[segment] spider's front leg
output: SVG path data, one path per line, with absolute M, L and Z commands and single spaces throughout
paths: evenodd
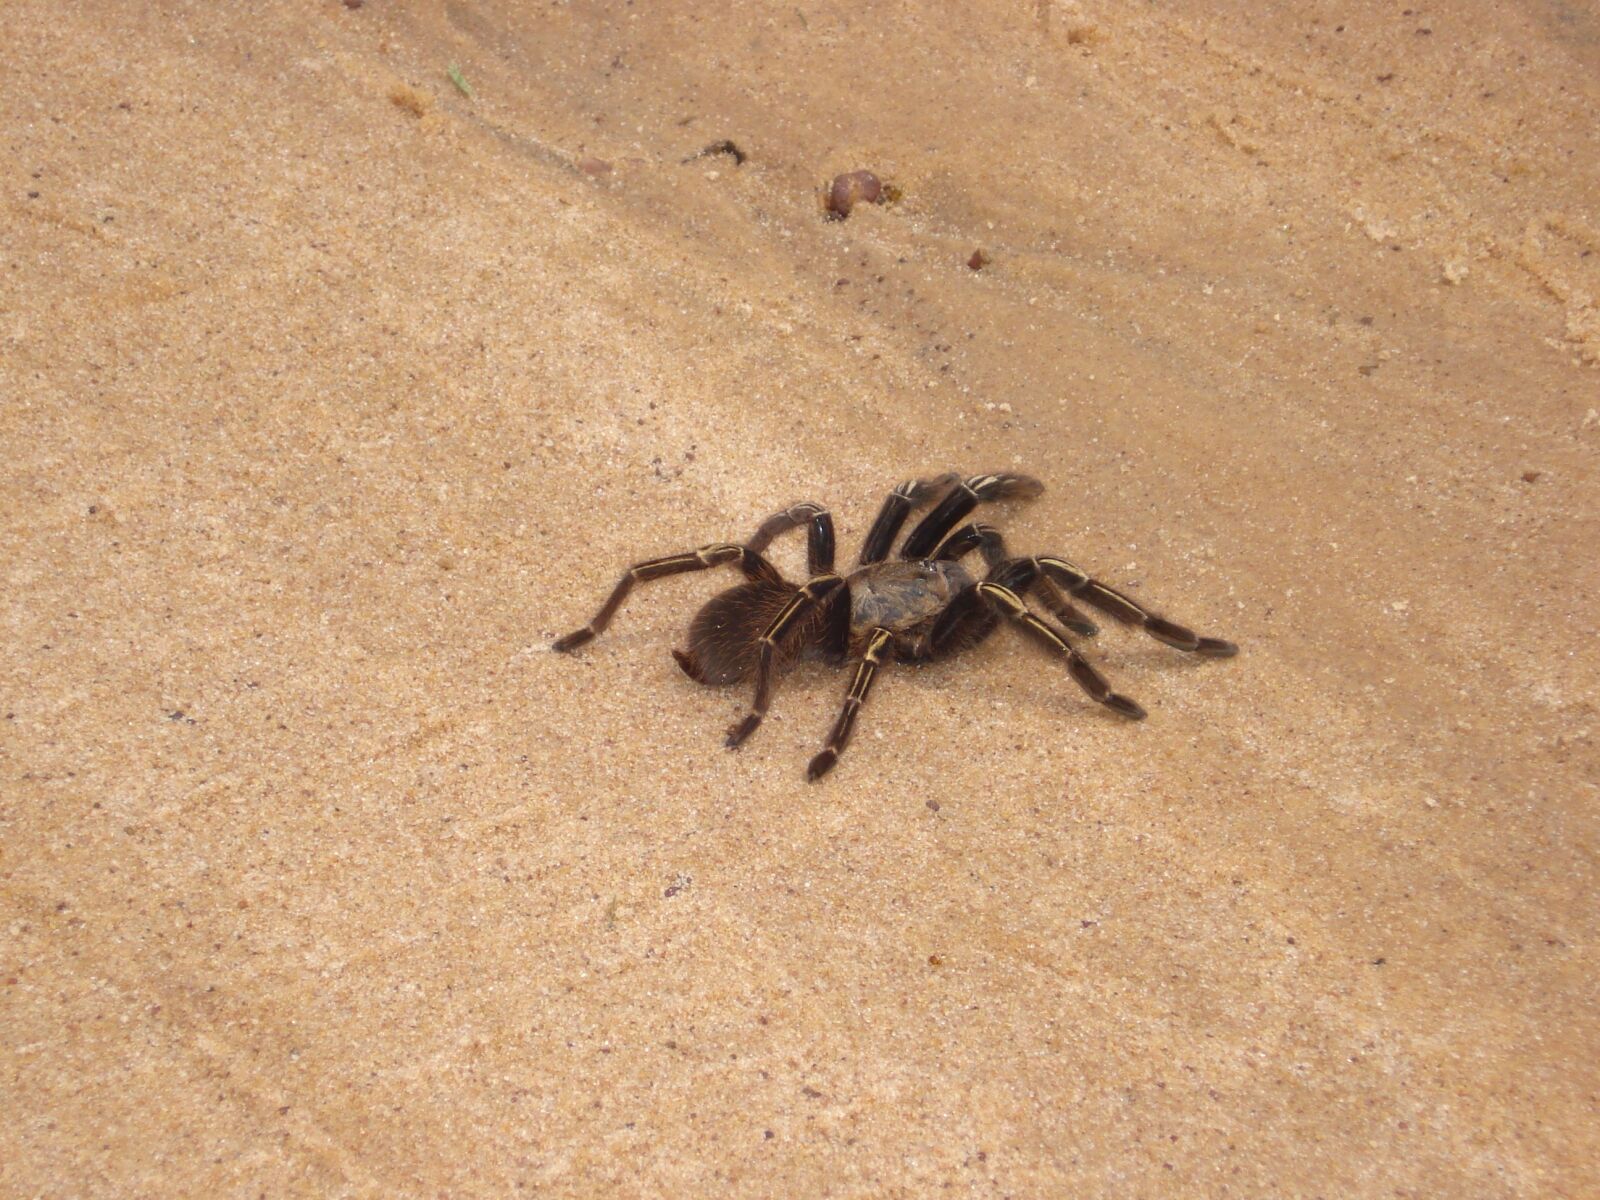
M 867 565 L 883 561 L 887 556 L 900 530 L 910 513 L 939 497 L 960 480 L 956 473 L 947 473 L 927 480 L 908 480 L 897 486 L 885 500 L 863 543 L 858 560 L 859 565 Z
M 999 572 L 1010 560 L 1000 533 L 988 524 L 974 523 L 962 527 L 948 537 L 939 547 L 934 556 L 937 560 L 957 561 L 974 550 L 979 550 L 992 572 Z M 1034 564 L 1027 586 L 1036 591 L 1049 611 L 1068 629 L 1081 636 L 1094 637 L 1099 629 L 1079 610 L 1068 601 L 1061 591 L 1043 572 L 1036 560 L 1028 560 Z M 998 575 L 990 575 L 998 581 Z
M 744 574 L 753 581 L 782 583 L 782 575 L 757 552 L 741 546 L 720 543 L 704 546 L 694 551 L 641 562 L 629 567 L 599 610 L 586 626 L 556 640 L 551 648 L 558 652 L 570 652 L 582 646 L 604 631 L 635 584 L 683 573 L 703 570 L 726 564 L 737 563 Z
M 1029 610 L 1016 591 L 1000 582 L 986 580 L 976 585 L 976 595 L 995 612 L 1006 618 L 1029 637 L 1067 660 L 1068 673 L 1091 698 L 1122 716 L 1136 720 L 1143 720 L 1147 713 L 1137 702 L 1112 690 L 1105 678 L 1055 630 Z M 1032 567 L 1032 560 L 1016 560 L 1014 565 Z M 1026 582 L 1019 580 L 1018 590 L 1026 590 Z
M 755 696 L 750 713 L 740 722 L 729 729 L 725 744 L 730 748 L 736 748 L 760 726 L 769 706 L 777 652 L 783 638 L 810 614 L 816 605 L 844 585 L 844 579 L 831 573 L 813 579 L 800 588 L 770 623 L 760 639 L 756 678 Z
M 980 503 L 1009 498 L 1029 498 L 1039 495 L 1044 486 L 1033 477 L 1003 473 L 980 475 L 958 481 L 943 497 L 935 507 L 909 534 L 901 548 L 900 558 L 911 561 L 928 558 L 962 518 Z
M 1046 580 L 1058 584 L 1074 596 L 1127 624 L 1138 625 L 1153 638 L 1173 648 L 1209 657 L 1232 657 L 1239 650 L 1234 643 L 1218 638 L 1200 636 L 1189 629 L 1143 608 L 1129 597 L 1094 578 L 1073 563 L 1059 557 L 1043 556 L 1034 560 Z

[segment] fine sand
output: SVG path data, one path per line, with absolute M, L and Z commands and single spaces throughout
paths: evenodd
M 0 6 L 0 615 L 0 1196 L 1590 1197 L 1600 1168 L 1600 1009 L 1596 989 L 1600 462 L 1600 8 L 1593 2 L 1400 4 L 796 3 L 8 3 Z M 1017 549 L 1063 554 L 1242 654 L 1208 662 L 1112 627 L 1086 649 L 1151 716 L 1133 725 L 1089 703 L 1058 663 L 1007 631 L 955 662 L 884 669 L 839 768 L 817 785 L 803 776 L 843 699 L 846 674 L 806 663 L 781 683 L 767 724 L 736 754 L 721 745 L 750 692 L 695 686 L 667 653 L 731 570 L 649 584 L 582 653 L 551 654 L 550 639 L 584 623 L 628 562 L 747 535 L 774 509 L 811 498 L 831 506 L 847 563 L 889 487 L 948 469 L 1027 471 L 1045 495 L 984 510 Z M 851 169 L 875 170 L 900 199 L 825 221 L 822 186 Z M 804 571 L 801 537 L 773 548 L 786 572 Z

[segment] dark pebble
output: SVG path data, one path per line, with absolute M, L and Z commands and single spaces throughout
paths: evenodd
M 862 170 L 839 175 L 832 181 L 826 203 L 826 210 L 832 219 L 841 220 L 846 219 L 857 203 L 881 203 L 885 198 L 884 186 L 876 175 L 869 171 Z

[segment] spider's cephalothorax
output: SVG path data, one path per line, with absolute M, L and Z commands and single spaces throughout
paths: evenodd
M 1096 669 L 1069 643 L 1066 632 L 1091 637 L 1097 629 L 1068 599 L 1069 594 L 1177 649 L 1214 657 L 1233 656 L 1237 647 L 1222 639 L 1203 637 L 1148 610 L 1061 557 L 1010 557 L 997 530 L 982 524 L 956 525 L 981 501 L 1038 495 L 1039 481 L 1021 475 L 989 474 L 962 479 L 954 474 L 901 484 L 886 499 L 863 544 L 857 568 L 845 577 L 834 572 L 835 535 L 829 513 L 817 503 L 798 504 L 768 518 L 746 544 L 715 543 L 691 552 L 643 562 L 631 567 L 587 626 L 554 642 L 555 651 L 574 651 L 604 630 L 635 583 L 726 564 L 738 566 L 747 581 L 709 600 L 691 622 L 688 651 L 672 651 L 683 671 L 699 682 L 723 686 L 755 676 L 755 697 L 750 713 L 728 731 L 727 745 L 737 747 L 759 726 L 767 710 L 774 680 L 803 653 L 813 649 L 831 662 L 856 664 L 849 693 L 824 749 L 812 759 L 807 774 L 813 781 L 831 769 L 846 744 L 878 668 L 886 658 L 913 664 L 945 657 L 984 640 L 1004 619 L 1064 660 L 1069 674 L 1090 697 L 1126 718 L 1142 719 L 1145 711 L 1131 699 L 1114 692 Z M 774 538 L 801 525 L 808 529 L 808 582 L 790 583 L 762 554 Z M 930 504 L 934 507 L 904 540 L 897 560 L 885 561 L 910 512 Z M 976 549 L 988 569 L 980 580 L 960 561 Z M 1059 627 L 1029 609 L 1024 598 L 1032 592 L 1055 617 Z

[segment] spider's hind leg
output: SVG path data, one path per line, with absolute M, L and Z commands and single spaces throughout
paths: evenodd
M 833 573 L 835 561 L 835 534 L 831 515 L 825 507 L 814 502 L 804 502 L 782 511 L 765 520 L 746 544 L 748 549 L 758 554 L 763 553 L 775 538 L 802 525 L 807 528 L 808 573 L 813 576 Z
M 636 584 L 678 574 L 703 570 L 726 564 L 737 564 L 749 580 L 775 585 L 784 583 L 781 574 L 757 552 L 733 544 L 719 543 L 705 546 L 693 551 L 637 563 L 627 569 L 605 602 L 586 626 L 556 640 L 551 648 L 558 652 L 570 652 L 584 645 L 606 629 L 623 602 Z
M 840 576 L 830 574 L 817 577 L 789 595 L 784 605 L 772 619 L 759 639 L 756 666 L 756 688 L 751 710 L 743 720 L 729 729 L 725 745 L 735 749 L 759 727 L 769 706 L 773 680 L 781 663 L 780 653 L 793 649 L 791 638 L 805 627 L 818 605 L 842 589 L 842 603 L 849 603 L 848 587 Z
M 756 668 L 761 635 L 799 590 L 791 583 L 747 582 L 715 595 L 700 608 L 690 623 L 688 651 L 672 650 L 673 656 L 684 673 L 697 682 L 720 687 L 746 679 Z

